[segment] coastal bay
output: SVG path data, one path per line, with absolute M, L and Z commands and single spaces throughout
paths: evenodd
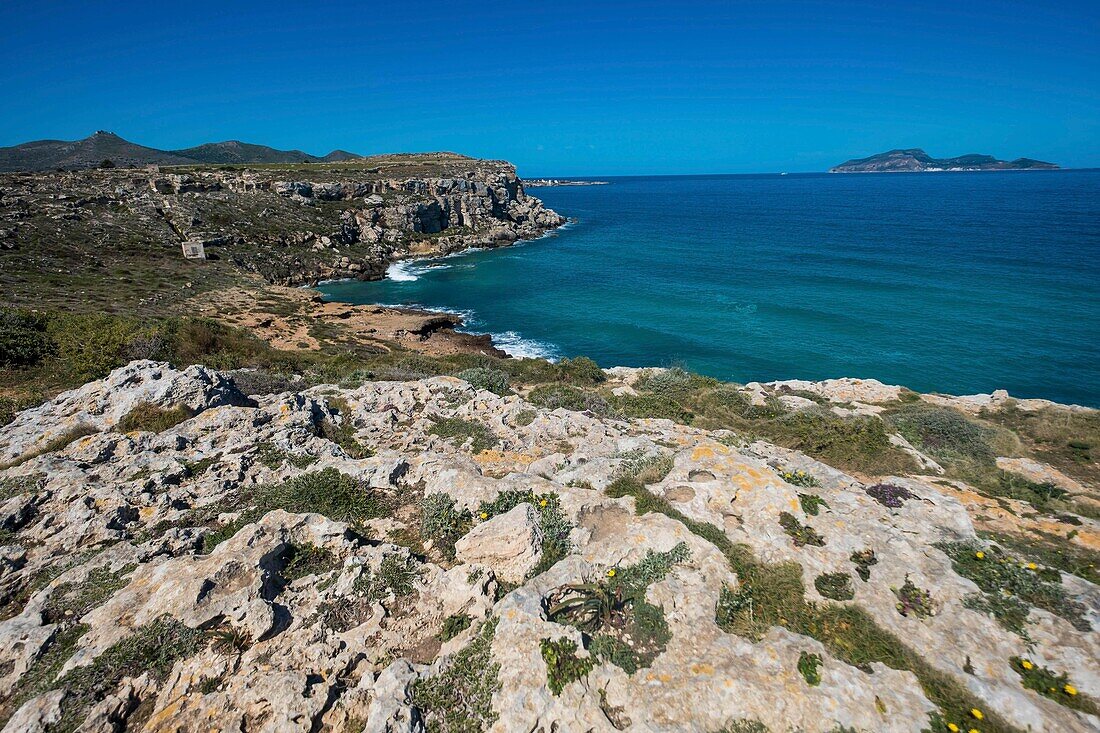
M 538 193 L 548 207 L 577 221 L 541 240 L 497 251 L 401 263 L 386 281 L 330 283 L 320 287 L 326 298 L 348 302 L 408 305 L 463 314 L 468 330 L 495 334 L 497 345 L 519 356 L 589 356 L 605 367 L 680 364 L 713 377 L 737 380 L 858 376 L 957 394 L 1007 389 L 1015 395 L 1091 405 L 1100 404 L 1100 297 L 1094 285 L 1100 275 L 1100 171 L 1042 171 L 1024 173 L 896 174 L 890 177 L 806 175 L 617 178 L 607 186 L 543 188 Z

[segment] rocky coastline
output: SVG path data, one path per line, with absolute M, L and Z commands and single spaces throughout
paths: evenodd
M 888 475 L 865 475 L 765 440 L 667 419 L 631 418 L 597 406 L 555 404 L 543 389 L 485 380 L 485 375 L 266 388 L 252 375 L 138 360 L 22 413 L 0 429 L 0 722 L 5 733 L 60 730 L 549 731 L 955 730 L 1095 730 L 1100 686 L 1096 630 L 1100 593 L 1087 574 L 1010 544 L 1007 537 L 1058 531 L 1058 521 L 1017 498 L 992 500 L 945 470 L 940 445 L 886 430 L 922 462 Z M 755 410 L 902 424 L 895 416 L 932 410 L 1014 410 L 1033 415 L 1063 408 L 993 396 L 963 398 L 923 395 L 869 380 L 733 385 L 724 400 Z M 671 389 L 694 389 L 691 376 L 675 370 L 597 369 L 579 362 L 563 366 L 567 384 L 591 386 L 617 409 Z M 1096 488 L 1040 462 L 1003 457 L 1013 471 L 1028 470 L 1078 502 L 1096 502 Z M 1074 516 L 1071 546 L 1100 546 L 1100 524 L 1083 513 Z

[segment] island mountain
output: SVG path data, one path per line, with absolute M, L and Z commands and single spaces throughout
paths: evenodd
M 831 173 L 956 171 L 1007 170 L 1050 170 L 1060 168 L 1056 164 L 1025 158 L 1020 158 L 1010 161 L 999 160 L 990 155 L 970 154 L 949 158 L 933 158 L 922 149 L 897 149 L 863 158 L 849 160 L 830 169 Z
M 234 141 L 209 143 L 181 150 L 165 151 L 132 143 L 111 132 L 98 131 L 92 135 L 78 141 L 40 140 L 0 149 L 0 171 L 35 171 L 59 169 L 80 169 L 96 167 L 109 160 L 113 166 L 126 168 L 150 165 L 236 164 L 247 163 L 308 163 L 341 162 L 362 157 L 342 150 L 335 150 L 321 158 L 298 150 L 283 151 L 266 146 Z

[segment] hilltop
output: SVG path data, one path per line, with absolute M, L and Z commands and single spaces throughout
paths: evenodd
M 852 159 L 830 169 L 830 173 L 873 172 L 971 171 L 996 170 L 1049 170 L 1059 168 L 1054 164 L 1026 158 L 1021 158 L 1011 161 L 1000 160 L 989 155 L 971 154 L 950 158 L 937 159 L 930 156 L 922 149 L 897 149 L 859 159 Z
M 299 150 L 284 151 L 261 145 L 232 141 L 205 144 L 181 150 L 160 150 L 132 143 L 111 132 L 98 131 L 89 137 L 75 141 L 41 140 L 0 149 L 0 171 L 40 171 L 60 169 L 73 170 L 98 167 L 108 161 L 115 167 L 132 168 L 156 165 L 232 164 L 249 163 L 310 163 L 347 161 L 362 157 L 342 150 L 335 150 L 324 156 L 314 156 Z

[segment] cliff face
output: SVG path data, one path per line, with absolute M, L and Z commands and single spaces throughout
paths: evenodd
M 176 257 L 182 243 L 201 243 L 209 259 L 227 260 L 245 272 L 256 272 L 271 283 L 295 285 L 331 278 L 380 278 L 391 261 L 410 256 L 444 253 L 474 246 L 498 246 L 537 236 L 565 222 L 563 218 L 526 193 L 512 166 L 498 161 L 482 161 L 451 154 L 374 157 L 344 164 L 215 169 L 204 167 L 169 172 L 100 170 L 0 176 L 0 248 L 19 253 L 0 265 L 0 273 L 42 273 L 42 262 L 64 255 L 66 269 L 82 266 L 82 259 L 112 256 L 149 266 L 159 259 Z
M 500 396 L 450 376 L 244 396 L 231 377 L 197 366 L 181 371 L 154 362 L 138 362 L 19 415 L 0 434 L 0 648 L 0 718 L 8 731 L 107 730 L 568 731 L 948 730 L 1095 730 L 1095 696 L 1100 695 L 1096 585 L 978 538 L 974 523 L 994 515 L 1027 529 L 1046 525 L 1017 500 L 985 501 L 962 483 L 935 477 L 935 462 L 895 435 L 930 473 L 874 479 L 845 473 L 796 451 L 665 420 L 631 420 L 591 410 L 548 409 L 536 394 Z M 871 380 L 746 385 L 725 398 L 777 414 L 821 410 L 867 418 L 915 396 Z M 608 395 L 635 395 L 676 380 L 662 372 L 620 369 L 602 374 Z M 918 403 L 977 411 L 1008 403 L 996 395 L 979 399 L 917 396 Z M 1100 542 L 1095 520 L 1073 517 L 1075 542 Z M 1027 685 L 1042 671 L 1056 682 Z M 1012 403 L 1026 413 L 1050 405 Z

